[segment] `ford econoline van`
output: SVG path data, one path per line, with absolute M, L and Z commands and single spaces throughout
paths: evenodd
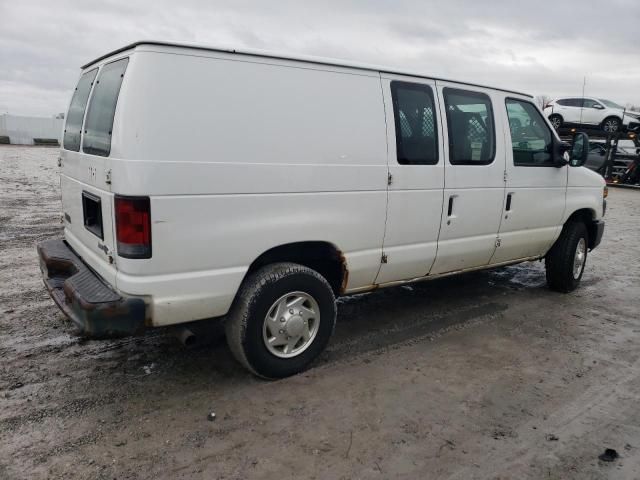
M 235 357 L 252 372 L 268 379 L 301 372 L 328 344 L 336 319 L 335 297 L 469 271 L 544 259 L 549 288 L 566 293 L 578 287 L 588 253 L 603 237 L 606 188 L 602 178 L 582 166 L 589 150 L 586 135 L 577 133 L 572 146 L 563 143 L 527 94 L 392 69 L 327 60 L 145 41 L 124 47 L 85 64 L 69 105 L 60 156 L 64 236 L 37 245 L 45 284 L 57 304 L 86 336 L 134 335 L 146 328 L 205 321 L 224 321 L 228 343 Z

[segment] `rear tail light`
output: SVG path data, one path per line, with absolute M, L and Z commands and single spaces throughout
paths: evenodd
M 118 255 L 125 258 L 133 258 L 137 259 L 146 258 L 151 258 L 151 222 L 150 201 L 149 197 L 137 197 L 115 196 L 114 202 L 115 208 L 115 218 L 117 247 Z

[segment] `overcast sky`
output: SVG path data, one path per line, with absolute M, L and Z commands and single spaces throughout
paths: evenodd
M 267 1 L 163 0 L 145 1 L 123 0 L 45 0 L 0 0 L 0 113 L 49 116 L 66 110 L 79 73 L 79 66 L 104 53 L 140 39 L 154 39 L 240 48 L 255 48 L 287 53 L 323 56 L 398 67 L 431 75 L 505 87 L 538 95 L 579 95 L 586 75 L 586 94 L 610 99 L 622 104 L 632 103 L 640 106 L 640 0 L 531 0 L 527 1 L 501 0 L 385 1 L 379 0 Z

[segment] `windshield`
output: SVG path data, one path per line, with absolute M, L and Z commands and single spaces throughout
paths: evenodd
M 609 100 L 602 99 L 598 99 L 599 101 L 605 105 L 610 108 L 623 109 L 625 108 Z

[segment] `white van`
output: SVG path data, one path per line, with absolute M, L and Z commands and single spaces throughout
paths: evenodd
M 299 58 L 145 41 L 127 46 L 84 65 L 67 114 L 60 158 L 64 238 L 42 242 L 38 247 L 45 283 L 56 303 L 88 336 L 129 335 L 146 328 L 223 317 L 231 351 L 252 373 L 268 378 L 282 377 L 301 371 L 325 348 L 335 325 L 337 296 L 464 272 L 545 258 L 549 287 L 566 292 L 574 289 L 581 279 L 588 250 L 598 246 L 604 230 L 605 184 L 598 175 L 580 166 L 586 158 L 588 138 L 578 133 L 570 153 L 527 94 L 381 68 L 320 59 Z

